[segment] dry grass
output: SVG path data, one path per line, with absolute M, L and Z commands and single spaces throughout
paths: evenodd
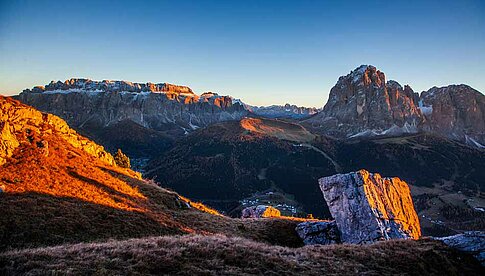
M 473 257 L 460 254 L 446 247 L 439 242 L 430 240 L 408 241 L 390 241 L 367 246 L 350 245 L 312 246 L 295 249 L 268 245 L 251 241 L 241 238 L 229 238 L 221 235 L 211 236 L 188 235 L 190 236 L 157 237 L 102 243 L 81 244 L 7 252 L 0 255 L 0 273 L 40 275 L 52 274 L 107 275 L 158 275 L 162 274 L 199 275 L 337 275 L 483 275 L 484 269 Z
M 250 132 L 254 134 L 258 134 L 273 137 L 280 139 L 291 141 L 300 142 L 308 142 L 313 140 L 317 137 L 308 131 L 303 127 L 299 125 L 274 119 L 246 118 L 243 118 L 240 122 L 241 127 Z

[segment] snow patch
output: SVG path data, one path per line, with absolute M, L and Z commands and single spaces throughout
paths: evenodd
M 485 148 L 485 146 L 479 143 L 471 137 L 470 137 L 467 135 L 465 135 L 465 140 L 467 144 L 474 146 L 478 148 Z
M 428 116 L 432 114 L 433 110 L 433 109 L 432 105 L 428 106 L 426 106 L 423 104 L 423 100 L 420 100 L 418 103 L 418 107 L 424 115 Z

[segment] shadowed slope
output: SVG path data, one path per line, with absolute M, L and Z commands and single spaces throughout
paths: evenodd
M 483 275 L 483 267 L 472 257 L 454 251 L 440 242 L 430 240 L 410 241 L 388 241 L 368 246 L 346 245 L 311 246 L 295 249 L 267 245 L 240 238 L 228 238 L 224 236 L 177 236 L 175 237 L 160 237 L 94 244 L 83 244 L 7 252 L 0 255 L 0 265 L 5 273 L 20 273 L 49 274 L 59 271 L 68 271 L 74 274 L 104 274 L 127 275 L 137 274 L 198 275 L 260 275 L 264 274 L 279 275 L 435 275 Z

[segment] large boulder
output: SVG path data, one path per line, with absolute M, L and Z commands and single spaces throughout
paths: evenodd
M 298 224 L 295 230 L 299 236 L 303 241 L 305 245 L 311 245 L 320 244 L 324 245 L 340 243 L 340 238 L 339 231 L 335 222 L 336 221 L 306 221 Z
M 360 171 L 324 177 L 319 180 L 320 188 L 328 205 L 330 211 L 341 233 L 341 240 L 345 243 L 370 243 L 381 240 L 398 239 L 418 239 L 421 235 L 421 231 L 418 217 L 414 208 L 408 185 L 397 177 L 391 178 L 384 178 L 376 173 L 370 173 L 364 169 Z
M 443 241 L 444 243 L 453 248 L 470 254 L 477 258 L 484 267 L 485 265 L 485 232 L 481 231 L 470 231 L 452 236 L 439 238 L 435 238 L 435 239 Z
M 256 205 L 258 206 L 253 206 L 243 209 L 241 218 L 257 218 L 276 217 L 281 216 L 281 214 L 279 210 L 271 206 L 263 205 Z

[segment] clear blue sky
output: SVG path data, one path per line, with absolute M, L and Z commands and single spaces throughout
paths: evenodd
M 300 105 L 322 107 L 326 101 L 329 91 L 340 75 L 345 75 L 361 64 L 372 64 L 385 72 L 387 77 L 412 86 L 415 91 L 425 90 L 435 85 L 440 86 L 456 83 L 465 83 L 485 93 L 485 1 L 345 1 L 206 1 L 13 1 L 0 0 L 0 94 L 18 94 L 22 89 L 45 84 L 52 80 L 63 80 L 73 77 L 125 80 L 137 82 L 167 82 L 191 86 L 196 92 L 212 91 L 231 95 L 251 104 L 262 105 L 292 103 Z

